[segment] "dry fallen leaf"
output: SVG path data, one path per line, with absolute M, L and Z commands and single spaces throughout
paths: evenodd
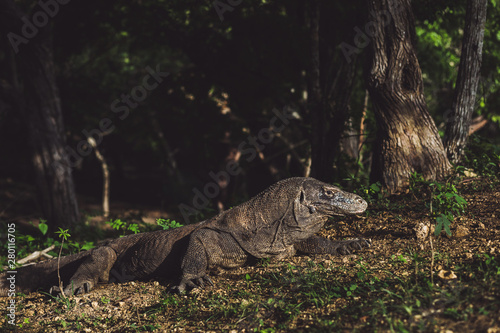
M 455 279 L 457 278 L 456 274 L 453 271 L 449 270 L 451 271 L 444 270 L 440 270 L 438 273 L 438 277 L 439 277 L 444 280 L 450 280 Z

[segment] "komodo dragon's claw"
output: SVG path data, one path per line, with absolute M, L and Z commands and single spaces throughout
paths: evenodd
M 209 278 L 210 277 L 206 275 L 197 279 L 196 280 L 197 283 L 200 288 L 204 288 L 205 285 L 205 281 L 208 285 L 213 286 L 215 286 L 214 285 L 213 281 Z
M 170 290 L 171 292 L 178 293 L 182 293 L 186 292 L 188 288 L 191 289 L 199 288 L 203 289 L 205 287 L 205 283 L 206 283 L 211 286 L 215 286 L 213 282 L 208 275 L 206 275 L 193 279 L 189 279 L 183 278 L 179 284 L 178 286 L 173 286 Z
M 87 293 L 91 290 L 91 286 L 89 282 L 84 282 L 79 285 L 79 286 L 75 287 L 75 286 L 71 284 L 63 288 L 64 294 L 64 295 L 68 296 L 73 295 L 78 295 L 83 293 Z M 49 289 L 49 294 L 56 297 L 61 297 L 62 293 L 62 292 L 59 286 L 54 286 Z
M 337 249 L 337 252 L 342 255 L 346 255 L 351 254 L 352 250 L 362 250 L 364 246 L 365 247 L 370 247 L 371 245 L 371 239 L 357 238 L 356 239 L 352 239 L 343 241 L 342 240 L 340 245 Z

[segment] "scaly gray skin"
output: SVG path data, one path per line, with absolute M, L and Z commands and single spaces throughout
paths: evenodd
M 369 240 L 357 239 L 334 241 L 315 235 L 331 216 L 362 213 L 368 204 L 358 195 L 345 192 L 336 187 L 311 178 L 297 178 L 281 180 L 248 201 L 205 221 L 171 230 L 151 232 L 121 237 L 91 250 L 60 258 L 60 270 L 65 295 L 83 293 L 91 290 L 100 282 L 142 280 L 156 277 L 175 278 L 180 276 L 180 283 L 174 287 L 174 291 L 183 292 L 188 288 L 203 287 L 206 283 L 213 284 L 207 274 L 208 270 L 217 267 L 228 269 L 243 266 L 250 258 L 270 258 L 277 260 L 292 256 L 297 252 L 309 254 L 347 254 L 371 245 Z M 34 265 L 20 268 L 16 276 L 16 291 L 25 293 L 57 285 L 57 258 Z M 3 272 L 0 276 L 0 296 L 6 296 L 8 287 L 7 274 Z M 51 287 L 51 293 L 60 294 L 59 287 Z

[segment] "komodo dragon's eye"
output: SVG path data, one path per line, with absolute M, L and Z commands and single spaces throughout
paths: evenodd
M 333 191 L 329 190 L 328 191 L 327 189 L 326 194 L 329 196 L 333 195 Z

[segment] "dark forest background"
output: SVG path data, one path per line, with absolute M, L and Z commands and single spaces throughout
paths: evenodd
M 292 176 L 313 176 L 351 189 L 380 179 L 370 173 L 377 135 L 377 120 L 367 84 L 371 63 L 371 38 L 366 36 L 365 24 L 371 16 L 364 1 L 306 1 L 302 0 L 270 1 L 93 1 L 58 1 L 58 12 L 26 43 L 21 43 L 17 54 L 6 34 L 13 29 L 8 26 L 12 1 L 2 1 L 3 29 L 0 52 L 0 177 L 4 190 L 13 184 L 37 184 L 33 163 L 34 132 L 37 122 L 50 121 L 42 117 L 35 122 L 22 109 L 35 95 L 26 93 L 30 76 L 22 62 L 39 60 L 45 70 L 53 71 L 55 86 L 60 97 L 65 152 L 79 150 L 86 153 L 68 157 L 77 195 L 97 203 L 101 202 L 103 193 L 103 159 L 109 168 L 111 205 L 117 202 L 155 207 L 180 218 L 179 204 L 193 205 L 194 194 L 215 180 L 210 176 L 228 169 L 228 163 L 239 163 L 238 175 L 219 180 L 218 195 L 199 211 L 206 212 L 230 207 L 255 194 L 277 180 Z M 414 21 L 413 43 L 421 71 L 425 100 L 429 112 L 442 138 L 451 111 L 461 55 L 466 13 L 466 1 L 414 1 L 410 6 Z M 478 125 L 468 144 L 476 154 L 482 149 L 499 152 L 500 94 L 500 12 L 496 0 L 490 0 L 488 6 L 479 83 L 471 122 Z M 332 89 L 330 104 L 343 110 L 343 117 L 318 118 L 311 103 L 311 75 L 318 68 L 318 81 L 321 89 Z M 328 121 L 333 125 L 332 141 L 323 142 L 331 169 L 314 171 L 315 132 Z M 35 1 L 15 1 L 18 18 L 44 10 Z M 274 120 L 277 111 L 287 114 L 287 125 L 272 138 L 266 135 L 283 122 Z M 51 195 L 42 190 L 29 209 L 44 212 L 43 196 Z M 89 145 L 84 131 L 94 133 L 101 159 Z M 317 45 L 319 65 L 313 64 L 314 24 L 318 24 Z M 50 56 L 47 63 L 37 54 L 36 45 Z M 261 134 L 260 149 L 255 149 L 251 138 Z M 460 164 L 473 167 L 473 159 L 467 154 Z M 23 53 L 35 55 L 31 60 L 22 59 Z M 166 73 L 155 78 L 150 74 L 156 71 Z M 357 50 L 346 54 L 346 45 Z M 6 195 L 4 210 L 11 203 Z M 318 6 L 319 18 L 315 16 L 314 5 Z

